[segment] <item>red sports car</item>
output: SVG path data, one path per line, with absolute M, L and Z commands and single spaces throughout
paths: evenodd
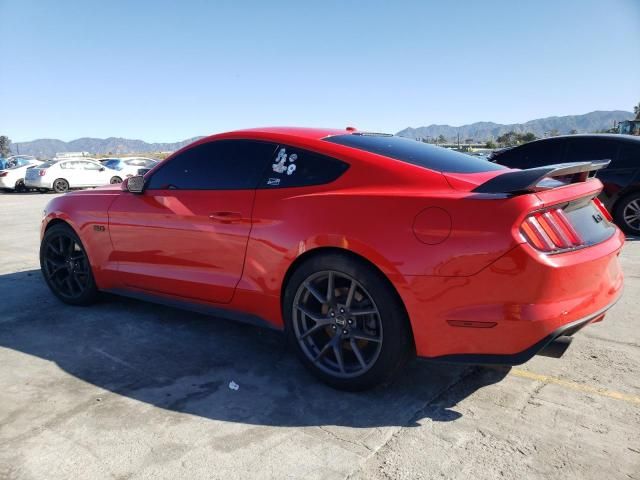
M 581 327 L 600 320 L 621 294 L 623 279 L 617 258 L 625 239 L 596 198 L 603 185 L 592 173 L 608 164 L 605 160 L 514 171 L 465 154 L 390 135 L 344 130 L 267 128 L 212 135 L 178 151 L 143 176 L 133 176 L 120 185 L 70 193 L 51 200 L 44 214 L 40 255 L 42 273 L 53 293 L 66 303 L 83 305 L 91 302 L 101 290 L 267 325 L 284 331 L 306 367 L 333 387 L 355 390 L 390 380 L 412 355 L 447 362 L 519 364 L 552 345 L 560 345 Z

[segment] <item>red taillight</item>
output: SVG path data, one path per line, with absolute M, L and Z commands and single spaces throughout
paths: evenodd
M 40 169 L 38 173 L 40 177 L 45 176 L 46 172 L 46 170 L 42 169 L 41 170 Z
M 560 207 L 540 212 L 537 212 L 527 217 L 521 225 L 521 231 L 527 242 L 537 249 L 546 252 L 556 252 L 571 249 L 583 245 L 583 242 L 579 235 L 572 226 Z
M 611 215 L 604 205 L 598 198 L 594 198 L 593 201 L 595 205 L 606 219 L 610 222 L 614 221 Z
M 9 172 L 5 171 L 0 171 L 0 177 L 4 177 L 7 176 Z

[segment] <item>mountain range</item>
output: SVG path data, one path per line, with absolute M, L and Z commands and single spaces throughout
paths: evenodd
M 462 126 L 432 125 L 414 128 L 406 128 L 397 133 L 401 137 L 429 139 L 442 135 L 449 140 L 457 139 L 459 133 L 461 141 L 472 139 L 479 141 L 493 139 L 512 130 L 518 133 L 531 132 L 540 138 L 551 132 L 567 134 L 574 130 L 581 134 L 611 128 L 615 122 L 633 118 L 633 113 L 617 110 L 613 111 L 596 111 L 581 115 L 547 117 L 516 124 L 501 124 L 490 122 L 478 122 Z M 12 145 L 12 151 L 44 158 L 52 157 L 59 152 L 88 152 L 92 154 L 108 154 L 119 155 L 124 154 L 174 151 L 202 137 L 195 137 L 172 143 L 149 143 L 139 140 L 111 137 L 106 139 L 92 138 L 81 138 L 68 142 L 55 139 L 39 139 L 27 142 L 20 142 Z
M 25 142 L 18 142 L 11 145 L 12 152 L 44 158 L 54 157 L 57 152 L 87 152 L 91 154 L 109 154 L 118 155 L 136 153 L 163 152 L 172 152 L 203 137 L 195 137 L 172 143 L 148 143 L 140 140 L 111 137 L 104 139 L 86 137 L 67 142 L 55 139 L 41 139 Z
M 555 116 L 532 120 L 524 123 L 508 124 L 499 124 L 491 122 L 479 122 L 462 126 L 438 125 L 434 124 L 415 128 L 410 127 L 400 131 L 397 135 L 410 138 L 420 138 L 425 139 L 437 137 L 442 135 L 449 140 L 455 140 L 460 134 L 460 140 L 471 139 L 482 141 L 493 139 L 510 131 L 521 133 L 531 132 L 538 137 L 543 137 L 552 132 L 559 134 L 569 134 L 574 130 L 578 133 L 589 133 L 612 128 L 615 122 L 634 118 L 634 113 L 626 111 L 615 110 L 613 111 L 594 111 L 583 115 Z

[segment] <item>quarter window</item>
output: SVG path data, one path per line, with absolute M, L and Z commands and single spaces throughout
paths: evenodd
M 633 168 L 640 168 L 640 141 L 637 145 L 627 144 L 622 145 L 620 149 L 619 156 L 618 160 L 608 168 L 618 168 L 622 169 Z
M 575 139 L 570 141 L 567 156 L 567 162 L 578 162 L 583 161 L 608 159 L 612 161 L 612 167 L 616 160 L 618 146 L 616 142 L 606 140 L 586 138 L 588 139 Z
M 348 164 L 339 160 L 295 147 L 280 145 L 260 183 L 259 188 L 274 188 L 295 187 L 317 185 L 329 183 L 337 179 L 349 168 Z
M 237 189 L 255 189 L 262 173 L 271 159 L 276 148 L 275 144 L 260 141 L 238 140 L 219 140 L 198 145 L 190 148 L 166 162 L 160 169 L 155 172 L 149 181 L 148 189 L 214 190 Z

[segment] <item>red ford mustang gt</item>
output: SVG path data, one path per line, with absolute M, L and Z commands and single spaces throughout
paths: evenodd
M 282 328 L 305 365 L 333 387 L 355 390 L 390 380 L 412 355 L 450 362 L 519 364 L 548 347 L 562 343 L 586 324 L 600 320 L 622 291 L 622 276 L 617 257 L 625 240 L 596 197 L 603 185 L 592 175 L 608 161 L 593 161 L 514 171 L 470 156 L 391 135 L 339 130 L 267 128 L 213 135 L 183 148 L 143 176 L 131 177 L 121 185 L 70 193 L 52 200 L 44 213 L 40 259 L 44 278 L 55 295 L 69 304 L 89 304 L 101 290 Z

